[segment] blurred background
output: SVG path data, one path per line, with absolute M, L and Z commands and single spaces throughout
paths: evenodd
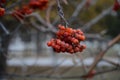
M 52 48 L 47 46 L 47 43 L 50 39 L 55 37 L 55 33 L 58 29 L 57 24 L 61 24 L 65 25 L 66 23 L 60 19 L 60 15 L 57 9 L 58 5 L 55 0 L 43 0 L 44 1 L 46 1 L 45 9 L 38 9 L 34 10 L 31 14 L 22 14 L 22 16 L 14 12 L 16 9 L 21 10 L 22 6 L 32 1 L 36 1 L 38 0 L 7 0 L 3 3 L 4 0 L 0 0 L 0 7 L 4 8 L 6 12 L 5 12 L 4 16 L 0 16 L 0 80 L 58 80 L 56 79 L 63 80 L 116 80 L 120 80 L 120 24 L 120 4 L 119 0 L 60 0 L 61 9 L 63 12 L 62 16 L 66 19 L 69 24 L 69 27 L 76 29 L 81 29 L 84 33 L 86 37 L 86 40 L 82 42 L 88 47 L 82 52 L 78 52 L 74 54 L 64 53 L 57 53 L 52 50 Z M 91 67 L 96 64 L 92 70 Z M 101 56 L 100 60 L 96 60 Z M 89 75 L 86 74 L 90 71 L 91 70 Z M 83 77 L 83 75 L 88 75 L 86 76 Z M 93 62 L 98 61 L 95 63 Z M 43 1 L 39 0 L 38 1 Z M 13 15 L 18 15 L 16 16 Z

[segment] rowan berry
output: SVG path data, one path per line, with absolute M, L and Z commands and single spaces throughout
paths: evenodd
M 86 45 L 82 44 L 81 47 L 83 49 L 87 48 L 86 47 Z
M 76 39 L 74 37 L 72 42 L 75 44 L 78 44 L 80 42 Z
M 52 42 L 48 41 L 50 42 L 47 42 L 47 45 L 50 46 L 52 45 Z
M 60 24 L 59 23 L 58 28 L 61 30 L 65 30 L 65 27 Z
M 0 7 L 0 16 L 3 16 L 5 13 L 5 9 Z
M 38 9 L 43 10 L 47 8 L 48 0 L 30 0 L 29 5 L 30 7 L 34 9 Z
M 82 52 L 86 47 L 85 45 L 81 45 L 80 42 L 85 40 L 85 37 L 82 31 L 79 29 L 75 30 L 77 29 L 67 28 L 62 25 L 58 25 L 59 30 L 56 32 L 56 37 L 57 35 L 56 39 L 51 39 L 49 43 L 48 41 L 49 45 L 48 43 L 47 45 L 52 47 L 55 52 L 67 52 L 71 54 L 78 52 Z M 50 44 L 51 41 L 52 44 Z
M 77 52 L 79 52 L 79 48 L 77 47 L 75 47 L 74 51 Z
M 120 2 L 119 4 L 118 0 L 115 0 L 115 2 L 113 6 L 113 9 L 114 11 L 118 11 L 120 8 Z

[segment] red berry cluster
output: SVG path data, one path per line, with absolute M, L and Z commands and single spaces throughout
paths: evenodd
M 5 0 L 0 0 L 0 3 L 5 3 L 7 1 Z
M 16 17 L 18 19 L 24 19 L 24 15 L 31 14 L 33 11 L 33 9 L 30 9 L 29 6 L 25 5 L 27 6 L 24 6 L 20 9 L 16 9 L 12 12 L 12 16 Z
M 5 0 L 0 0 L 0 8 L 2 5 L 3 4 L 7 1 Z
M 5 9 L 0 7 L 0 16 L 3 16 L 5 13 Z
M 3 4 L 7 1 L 5 0 L 0 0 L 0 16 L 3 16 L 5 14 L 5 10 L 6 9 L 2 8 L 2 4 Z
M 47 44 L 47 45 L 52 47 L 54 51 L 59 53 L 60 52 L 67 52 L 72 54 L 78 52 L 82 52 L 84 48 L 85 50 L 86 46 L 81 44 L 80 43 L 80 42 L 85 40 L 85 37 L 82 31 L 79 29 L 76 30 L 71 28 L 65 28 L 65 27 L 61 25 L 57 26 L 59 27 L 59 30 L 56 34 L 56 39 L 51 39 Z
M 36 9 L 40 9 L 41 10 L 46 9 L 48 2 L 48 0 L 29 0 L 31 1 L 27 4 L 25 6 L 24 4 L 22 8 L 18 9 L 16 9 L 16 10 L 12 12 L 12 15 L 19 20 L 20 19 L 24 19 L 24 16 L 30 14 Z
M 46 9 L 48 2 L 48 0 L 32 0 L 29 2 L 29 6 L 34 9 L 38 9 L 42 10 Z
M 113 10 L 116 11 L 118 11 L 120 8 L 120 4 L 118 0 L 115 0 L 115 2 L 113 6 Z

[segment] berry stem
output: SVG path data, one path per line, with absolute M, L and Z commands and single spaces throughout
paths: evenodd
M 64 22 L 65 23 L 65 27 L 68 27 L 69 23 L 67 21 L 64 16 L 64 11 L 63 13 L 62 6 L 60 4 L 60 0 L 56 0 L 57 4 L 58 12 L 59 17 L 61 18 L 61 22 Z

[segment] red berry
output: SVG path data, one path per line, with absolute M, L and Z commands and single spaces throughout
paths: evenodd
M 67 44 L 66 42 L 65 47 L 68 48 L 69 46 L 68 42 Z
M 79 48 L 77 47 L 76 46 L 74 50 L 76 51 L 74 52 L 79 52 Z
M 29 5 L 31 8 L 35 9 L 39 7 L 40 3 L 36 0 L 30 0 Z
M 120 8 L 120 2 L 119 4 L 118 0 L 115 0 L 115 2 L 113 8 L 114 11 L 118 11 Z
M 61 44 L 61 40 L 57 39 L 56 42 L 59 46 Z
M 72 28 L 66 28 L 66 30 L 70 35 L 73 31 Z
M 80 42 L 76 39 L 74 39 L 73 42 L 74 44 L 78 44 Z
M 81 36 L 81 40 L 84 41 L 85 40 L 85 36 Z
M 61 25 L 58 25 L 58 28 L 61 30 L 65 30 L 65 27 Z
M 3 16 L 5 13 L 5 9 L 0 7 L 0 16 Z
M 52 42 L 48 41 L 50 42 L 47 42 L 48 47 L 49 46 L 52 46 Z
M 47 8 L 48 0 L 30 0 L 29 5 L 30 7 L 34 9 L 38 9 L 43 10 Z
M 81 45 L 81 48 L 84 49 L 86 48 L 86 45 Z

